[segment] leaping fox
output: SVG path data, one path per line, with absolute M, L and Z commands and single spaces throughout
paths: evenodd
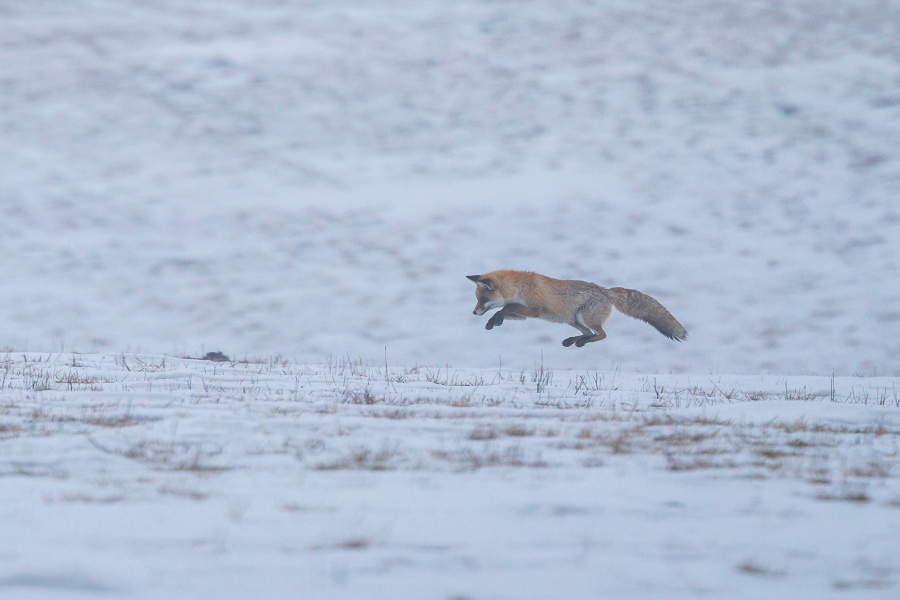
M 489 330 L 502 324 L 504 319 L 523 320 L 530 317 L 569 324 L 583 334 L 564 339 L 561 345 L 578 347 L 607 338 L 602 326 L 614 307 L 625 314 L 645 321 L 669 338 L 680 342 L 688 336 L 685 328 L 655 299 L 638 291 L 619 287 L 607 288 L 586 281 L 553 279 L 536 273 L 510 270 L 500 270 L 480 275 L 471 275 L 466 277 L 476 283 L 476 304 L 473 314 L 480 315 L 495 308 L 502 308 L 489 318 L 485 328 Z

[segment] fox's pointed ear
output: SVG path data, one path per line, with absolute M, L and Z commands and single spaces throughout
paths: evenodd
M 493 291 L 494 287 L 492 280 L 487 278 L 482 278 L 476 283 L 479 285 L 484 286 L 486 290 L 491 291 Z
M 490 278 L 485 278 L 479 275 L 471 275 L 466 277 L 475 282 L 477 286 L 481 286 L 485 288 L 489 291 L 493 291 L 493 283 Z

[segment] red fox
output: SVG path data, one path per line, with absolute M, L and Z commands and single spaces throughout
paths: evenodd
M 561 345 L 578 347 L 607 338 L 602 326 L 614 306 L 625 314 L 647 322 L 668 338 L 681 342 L 688 336 L 685 328 L 655 299 L 638 291 L 619 287 L 607 288 L 586 281 L 553 279 L 536 273 L 510 270 L 500 270 L 480 275 L 466 276 L 476 283 L 476 306 L 472 313 L 479 316 L 494 308 L 502 308 L 489 318 L 485 328 L 489 330 L 502 324 L 504 319 L 523 320 L 530 317 L 568 324 L 581 331 L 582 335 L 565 338 Z

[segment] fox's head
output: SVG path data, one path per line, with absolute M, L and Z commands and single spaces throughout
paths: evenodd
M 495 287 L 495 283 L 489 278 L 481 275 L 471 275 L 466 277 L 476 283 L 476 295 L 477 303 L 472 313 L 476 315 L 482 315 L 489 310 L 504 306 L 506 302 L 501 292 Z

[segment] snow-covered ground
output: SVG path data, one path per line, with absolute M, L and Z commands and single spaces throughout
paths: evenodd
M 595 598 L 897 597 L 900 465 L 900 2 L 889 0 L 597 1 L 417 1 L 88 0 L 0 2 L 0 597 Z M 532 320 L 485 331 L 467 275 L 511 267 L 639 289 L 659 299 L 690 331 L 685 344 L 669 342 L 644 323 L 613 314 L 605 341 L 579 349 L 559 345 L 574 329 Z M 235 360 L 221 363 L 188 359 L 221 350 Z
M 350 361 L 312 366 L 276 360 L 242 365 L 141 355 L 10 354 L 0 358 L 0 558 L 0 596 L 12 598 L 497 598 L 896 598 L 900 580 L 900 468 L 900 386 L 895 378 L 641 375 L 617 372 L 366 367 Z

